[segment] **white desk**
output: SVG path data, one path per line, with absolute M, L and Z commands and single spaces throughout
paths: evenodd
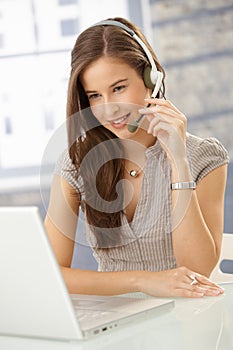
M 225 295 L 218 297 L 207 297 L 200 299 L 183 299 L 177 298 L 175 301 L 175 308 L 151 320 L 147 320 L 134 325 L 130 325 L 106 334 L 98 336 L 89 340 L 70 343 L 22 338 L 0 336 L 0 350 L 75 350 L 161 350 L 233 350 L 233 283 L 222 285 L 225 289 Z

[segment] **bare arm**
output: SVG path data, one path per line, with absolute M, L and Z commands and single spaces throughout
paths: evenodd
M 55 175 L 52 184 L 51 188 L 49 208 L 44 223 L 49 239 L 58 261 L 61 266 L 68 267 L 71 265 L 78 219 L 79 209 L 79 205 L 80 203 L 78 194 L 72 186 L 65 180 L 61 177 Z
M 190 190 L 183 190 L 173 191 L 173 200 L 178 209 L 174 208 L 173 227 L 173 242 L 174 252 L 179 266 L 184 265 L 205 275 L 209 276 L 212 270 L 218 261 L 220 252 L 223 228 L 224 208 L 224 197 L 226 182 L 226 176 L 227 166 L 223 165 L 209 173 L 198 185 L 196 191 Z
M 218 261 L 222 238 L 223 224 L 224 197 L 226 181 L 226 165 L 223 165 L 212 171 L 199 183 L 196 191 L 190 190 L 174 190 L 172 194 L 173 218 L 173 246 L 176 259 L 179 266 L 184 265 L 209 277 L 212 270 Z M 169 101 L 154 98 L 147 100 L 153 107 L 140 110 L 140 113 L 146 114 L 149 122 L 148 132 L 158 139 L 169 159 L 172 171 L 172 182 L 185 182 L 193 180 L 189 166 L 186 151 L 186 134 L 187 118 Z
M 200 297 L 204 295 L 217 295 L 223 291 L 203 276 L 196 274 L 196 277 L 199 282 L 199 285 L 191 285 L 192 279 L 189 278 L 193 271 L 184 267 L 181 267 L 177 269 L 159 272 L 137 271 L 107 272 L 101 272 L 86 270 L 75 269 L 70 267 L 72 259 L 77 222 L 79 202 L 78 196 L 74 189 L 62 178 L 55 176 L 52 186 L 50 203 L 47 215 L 45 219 L 45 226 L 52 246 L 56 256 L 69 292 L 74 293 L 88 294 L 109 295 L 140 291 L 155 296 L 171 296 Z

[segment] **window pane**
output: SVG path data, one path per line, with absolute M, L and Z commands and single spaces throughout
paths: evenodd
M 60 23 L 61 27 L 61 35 L 64 36 L 71 36 L 76 34 L 77 32 L 77 19 L 70 19 L 66 20 L 62 20 Z
M 2 33 L 0 33 L 0 49 L 4 47 L 4 38 Z
M 12 134 L 13 130 L 12 126 L 12 122 L 10 117 L 5 117 L 4 121 L 5 127 L 5 134 Z
M 76 4 L 78 0 L 58 0 L 59 5 L 63 5 Z

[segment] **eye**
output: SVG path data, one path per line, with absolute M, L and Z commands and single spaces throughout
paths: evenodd
M 96 99 L 100 97 L 100 94 L 96 93 L 88 95 L 87 96 L 90 101 L 92 98 L 92 100 Z
M 113 91 L 116 92 L 120 92 L 126 88 L 126 85 L 118 85 L 120 86 L 116 86 Z

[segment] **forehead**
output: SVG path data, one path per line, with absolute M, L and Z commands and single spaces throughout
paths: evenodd
M 84 71 L 81 76 L 81 81 L 85 89 L 90 89 L 88 88 L 95 85 L 99 85 L 102 83 L 109 84 L 111 85 L 115 80 L 119 79 L 130 79 L 134 75 L 136 75 L 136 71 L 131 67 L 127 63 L 121 59 L 110 57 L 101 57 L 95 61 L 90 64 Z

